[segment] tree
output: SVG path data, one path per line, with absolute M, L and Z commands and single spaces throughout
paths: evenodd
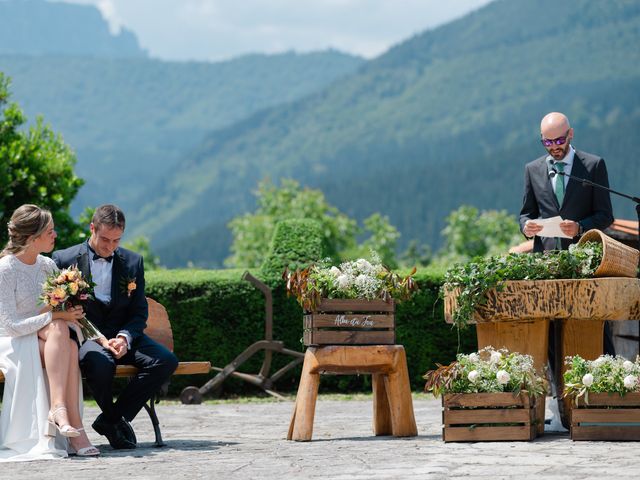
M 342 252 L 340 256 L 344 259 L 363 258 L 370 258 L 371 252 L 375 252 L 384 265 L 392 269 L 397 268 L 398 264 L 396 256 L 397 243 L 401 235 L 398 231 L 395 226 L 391 225 L 387 216 L 384 216 L 379 213 L 374 213 L 363 221 L 364 226 L 368 236 L 361 244 L 352 249 Z
M 445 238 L 445 245 L 438 256 L 440 261 L 452 262 L 457 261 L 465 261 L 477 256 L 488 256 L 505 252 L 512 246 L 518 243 L 521 238 L 518 224 L 513 216 L 504 211 L 489 210 L 481 212 L 474 206 L 464 205 L 449 214 L 446 220 L 447 226 L 443 229 L 442 234 Z
M 356 221 L 350 218 L 328 203 L 321 191 L 308 188 L 302 188 L 299 183 L 291 179 L 282 179 L 279 187 L 268 180 L 260 182 L 256 193 L 258 206 L 254 213 L 248 213 L 235 218 L 228 225 L 233 235 L 231 250 L 233 255 L 224 262 L 230 266 L 255 267 L 260 265 L 268 252 L 270 241 L 277 223 L 286 219 L 316 219 L 322 226 L 327 253 L 334 259 L 339 259 L 339 252 L 354 246 L 358 229 Z
M 74 174 L 75 155 L 71 148 L 38 116 L 36 123 L 25 131 L 19 128 L 26 123 L 26 118 L 17 104 L 9 101 L 10 95 L 9 89 L 10 80 L 0 71 L 0 186 L 0 225 L 6 225 L 15 209 L 24 204 L 32 203 L 52 211 L 58 234 L 57 248 L 63 248 L 79 242 L 86 238 L 86 233 L 72 220 L 68 207 L 84 182 Z M 0 228 L 0 242 L 3 246 L 7 240 L 7 228 Z

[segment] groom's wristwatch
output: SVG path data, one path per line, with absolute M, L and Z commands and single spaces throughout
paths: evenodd
M 584 228 L 581 223 L 578 222 L 579 229 L 578 232 L 577 237 L 581 237 L 584 233 Z

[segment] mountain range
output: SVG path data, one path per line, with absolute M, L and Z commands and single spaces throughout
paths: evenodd
M 612 187 L 630 192 L 640 184 L 640 167 L 633 154 L 640 146 L 640 88 L 640 2 L 613 0 L 604 3 L 585 0 L 498 0 L 460 19 L 413 37 L 321 90 L 289 104 L 274 107 L 212 133 L 174 174 L 153 186 L 154 199 L 137 211 L 135 224 L 154 239 L 163 259 L 182 264 L 188 259 L 200 265 L 219 265 L 229 237 L 225 229 L 226 220 L 253 207 L 252 188 L 262 178 L 294 177 L 306 185 L 320 188 L 337 207 L 360 220 L 375 211 L 388 215 L 402 233 L 404 242 L 414 238 L 437 248 L 446 215 L 464 202 L 486 209 L 505 209 L 515 215 L 521 207 L 524 164 L 545 153 L 539 142 L 539 121 L 548 111 L 565 111 L 575 128 L 575 147 L 603 155 L 608 162 Z M 632 204 L 614 199 L 615 217 L 635 218 Z
M 638 195 L 640 164 L 633 157 L 639 147 L 640 109 L 640 2 L 629 0 L 590 1 L 586 0 L 499 0 L 448 24 L 415 35 L 370 61 L 332 51 L 306 55 L 249 56 L 217 64 L 164 62 L 146 58 L 114 58 L 107 55 L 35 55 L 23 52 L 0 56 L 0 69 L 14 78 L 14 97 L 31 114 L 41 112 L 78 152 L 78 173 L 88 181 L 73 205 L 76 211 L 107 199 L 121 204 L 129 213 L 130 235 L 147 234 L 165 266 L 221 266 L 231 240 L 226 225 L 230 219 L 255 207 L 253 192 L 261 178 L 293 177 L 305 185 L 322 189 L 330 202 L 358 220 L 380 211 L 402 232 L 402 247 L 412 238 L 437 248 L 446 215 L 464 202 L 485 209 L 504 209 L 516 215 L 521 204 L 524 164 L 545 153 L 539 142 L 539 121 L 548 111 L 564 111 L 572 121 L 576 147 L 606 157 L 612 188 Z M 634 218 L 635 213 L 630 203 L 613 198 L 616 218 Z

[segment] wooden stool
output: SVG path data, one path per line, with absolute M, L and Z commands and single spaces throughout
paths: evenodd
M 417 436 L 417 429 L 414 414 L 404 347 L 400 345 L 377 345 L 373 346 L 333 346 L 309 347 L 306 352 L 294 410 L 287 436 L 287 440 L 308 441 L 312 439 L 313 423 L 321 373 L 348 374 L 372 374 L 373 400 L 373 431 L 375 435 Z

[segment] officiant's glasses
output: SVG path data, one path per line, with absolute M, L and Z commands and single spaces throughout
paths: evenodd
M 558 137 L 554 139 L 549 139 L 542 137 L 541 139 L 541 143 L 546 147 L 550 147 L 555 144 L 556 145 L 563 145 L 566 143 L 569 131 L 568 129 L 564 136 Z

